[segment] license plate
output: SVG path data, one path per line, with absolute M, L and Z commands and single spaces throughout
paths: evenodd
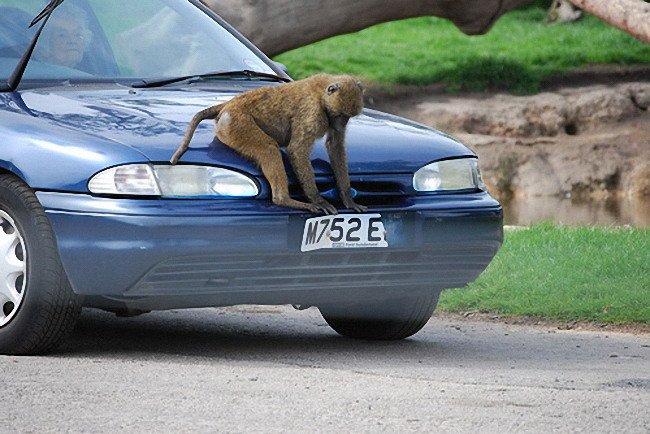
M 380 214 L 340 214 L 335 215 L 310 218 L 305 223 L 301 247 L 303 252 L 327 248 L 350 248 L 389 247 L 386 238 L 386 232 Z

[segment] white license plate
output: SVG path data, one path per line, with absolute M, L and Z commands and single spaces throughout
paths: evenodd
M 301 248 L 303 252 L 327 248 L 356 248 L 379 247 L 388 247 L 385 230 L 379 214 L 341 214 L 311 218 L 305 222 Z

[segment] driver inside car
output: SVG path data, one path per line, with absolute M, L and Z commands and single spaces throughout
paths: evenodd
M 87 20 L 84 12 L 80 8 L 70 5 L 62 5 L 51 17 L 49 23 L 45 26 L 43 34 L 39 41 L 35 53 L 37 59 L 47 63 L 59 65 L 71 68 L 76 68 L 81 62 L 84 56 L 85 50 L 90 41 L 91 33 L 88 29 Z

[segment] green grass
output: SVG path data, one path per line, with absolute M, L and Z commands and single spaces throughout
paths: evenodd
M 542 79 L 583 66 L 598 64 L 650 64 L 650 45 L 645 44 L 591 16 L 587 16 L 574 24 L 544 25 L 546 10 L 538 5 L 527 8 L 514 11 L 503 16 L 487 34 L 482 36 L 466 36 L 447 20 L 431 17 L 425 17 L 386 23 L 352 34 L 335 37 L 279 55 L 274 59 L 287 65 L 294 78 L 302 78 L 318 72 L 343 73 L 354 74 L 384 85 L 401 84 L 425 85 L 435 83 L 446 83 L 451 91 L 466 90 L 475 91 L 493 88 L 508 89 L 516 93 L 536 92 Z
M 506 232 L 504 245 L 488 268 L 480 278 L 467 288 L 444 291 L 439 306 L 441 311 L 460 312 L 474 311 L 498 313 L 509 316 L 531 316 L 564 321 L 590 321 L 615 324 L 650 323 L 650 228 L 638 229 L 574 228 L 553 226 L 545 224 L 520 231 Z

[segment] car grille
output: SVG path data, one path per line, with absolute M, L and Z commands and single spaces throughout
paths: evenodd
M 413 194 L 411 174 L 390 174 L 388 175 L 375 175 L 371 176 L 355 175 L 350 175 L 350 181 L 352 189 L 356 192 L 355 201 L 364 205 L 393 205 L 397 203 L 405 196 Z M 321 195 L 336 205 L 341 206 L 334 178 L 330 176 L 325 178 L 319 177 L 316 181 L 318 189 Z M 290 183 L 290 195 L 297 200 L 306 200 L 301 188 L 297 182 L 294 181 Z
M 436 288 L 460 287 L 473 280 L 482 272 L 494 255 L 499 245 L 496 241 L 493 246 L 483 243 L 479 245 L 467 244 L 451 248 L 437 249 L 430 247 L 416 250 L 406 249 L 352 249 L 343 251 L 339 249 L 306 253 L 259 254 L 231 254 L 177 258 L 160 263 L 148 272 L 128 293 L 134 295 L 141 295 L 217 293 L 234 291 L 340 289 L 346 288 L 418 286 Z

